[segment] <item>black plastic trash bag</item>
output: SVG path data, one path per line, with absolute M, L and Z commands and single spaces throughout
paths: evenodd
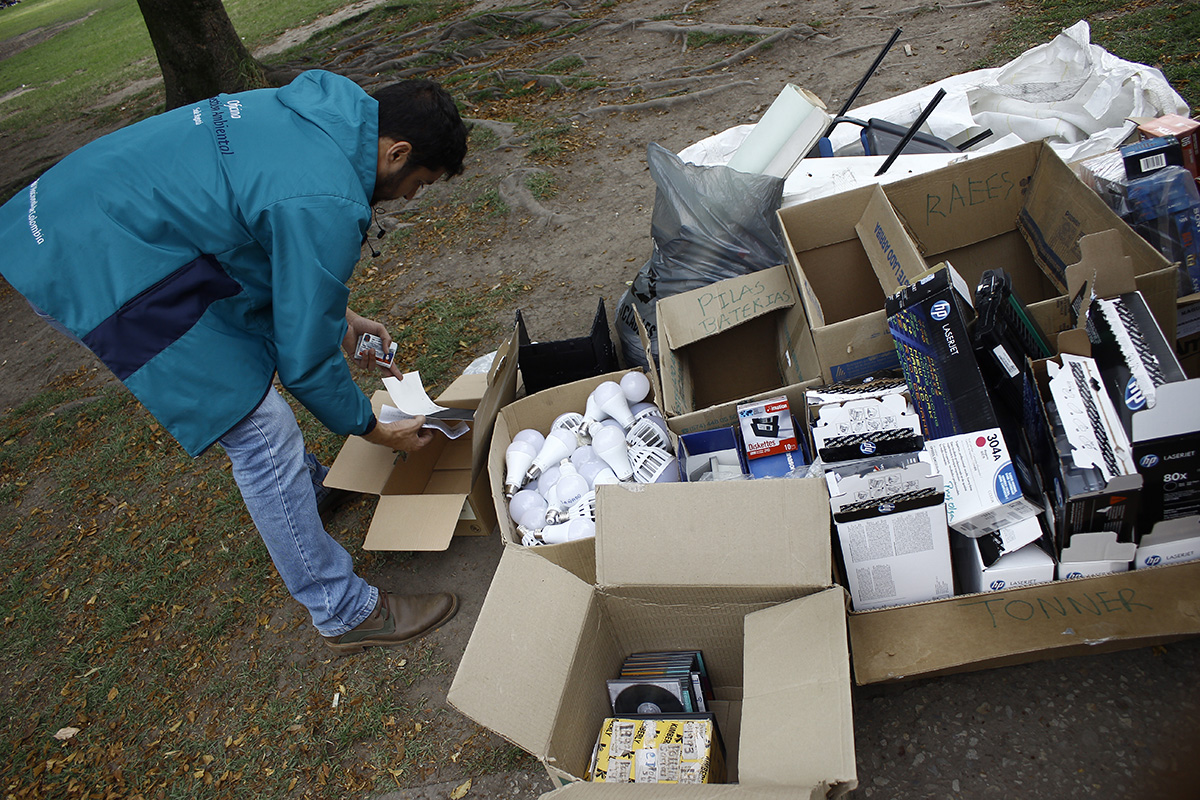
M 776 215 L 781 201 L 783 182 L 781 178 L 745 173 L 723 166 L 695 166 L 653 142 L 647 148 L 648 165 L 657 188 L 651 228 L 654 251 L 619 302 L 616 313 L 616 327 L 626 365 L 647 367 L 647 359 L 639 338 L 634 314 L 640 315 L 650 335 L 653 357 L 658 359 L 655 305 L 658 299 L 786 262 L 786 251 Z

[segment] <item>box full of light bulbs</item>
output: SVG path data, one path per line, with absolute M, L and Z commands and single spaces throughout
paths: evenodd
M 764 797 L 823 797 L 846 793 L 856 782 L 844 590 L 831 585 L 828 496 L 820 479 L 603 484 L 597 492 L 594 568 L 589 572 L 556 554 L 580 542 L 533 547 L 506 546 L 446 699 L 454 708 L 539 758 L 564 798 L 602 791 L 606 796 L 655 797 L 654 791 L 679 787 L 598 784 L 587 780 L 592 757 L 606 720 L 614 715 L 608 683 L 632 653 L 701 650 L 713 693 L 705 711 L 713 713 L 725 746 L 725 785 L 688 788 L 679 796 Z M 505 409 L 496 429 L 534 423 L 536 406 L 551 421 L 565 396 L 585 400 L 587 386 L 561 388 L 558 398 L 532 396 Z
M 486 470 L 492 430 L 500 409 L 514 399 L 517 385 L 517 365 L 515 338 L 509 338 L 498 349 L 487 374 L 462 375 L 434 400 L 445 408 L 474 409 L 471 431 L 453 440 L 436 433 L 431 443 L 413 453 L 398 453 L 355 436 L 348 437 L 323 483 L 329 487 L 377 495 L 379 499 L 363 544 L 363 549 L 399 551 L 445 550 L 455 535 L 489 535 L 497 523 Z M 371 399 L 377 417 L 390 401 L 388 391 L 378 390 Z
M 674 435 L 669 432 L 656 401 L 655 378 L 636 370 L 606 374 L 546 389 L 505 406 L 497 417 L 488 464 L 489 478 L 502 541 L 513 546 L 537 546 L 545 556 L 573 570 L 592 570 L 597 499 L 607 484 L 632 487 L 675 482 L 681 479 Z

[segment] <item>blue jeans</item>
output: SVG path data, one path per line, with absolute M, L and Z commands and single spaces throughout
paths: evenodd
M 337 636 L 354 628 L 374 610 L 379 592 L 355 573 L 350 554 L 324 530 L 316 505 L 325 491 L 320 482 L 327 471 L 305 449 L 302 435 L 289 404 L 272 387 L 258 407 L 246 418 L 218 440 L 232 461 L 233 475 L 247 507 L 277 569 L 291 595 L 309 610 L 313 624 L 322 636 Z
M 328 469 L 319 464 L 315 456 L 305 451 L 302 435 L 289 405 L 272 387 L 257 408 L 245 419 L 218 440 L 231 459 L 235 479 L 247 507 L 277 569 L 292 596 L 308 609 L 314 625 L 323 636 L 337 636 L 354 628 L 374 610 L 379 592 L 354 573 L 351 555 L 325 531 L 316 506 L 328 490 L 321 484 Z M 58 321 L 30 301 L 29 305 L 48 325 L 84 346 L 82 341 Z

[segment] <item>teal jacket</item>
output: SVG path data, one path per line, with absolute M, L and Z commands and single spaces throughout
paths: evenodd
M 362 434 L 375 424 L 370 403 L 353 381 L 340 347 L 345 331 L 349 280 L 370 220 L 378 150 L 378 103 L 352 81 L 328 72 L 310 71 L 283 88 L 224 95 L 148 119 L 93 141 L 72 153 L 0 208 L 0 271 L 18 292 L 63 324 L 95 352 L 191 455 L 200 453 L 250 413 L 265 396 L 275 373 L 294 397 L 336 434 Z

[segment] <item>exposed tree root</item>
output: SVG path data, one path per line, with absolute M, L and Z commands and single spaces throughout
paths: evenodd
M 753 85 L 754 81 L 742 80 L 686 94 L 662 97 L 639 103 L 619 105 L 605 105 L 579 112 L 579 116 L 590 117 L 619 113 L 636 112 L 651 110 L 667 110 L 679 104 L 705 98 L 726 90 L 742 86 Z
M 520 209 L 528 213 L 543 226 L 562 226 L 572 221 L 573 217 L 569 215 L 551 211 L 543 206 L 532 194 L 525 183 L 529 175 L 545 172 L 537 168 L 519 168 L 504 178 L 498 188 L 499 195 L 510 208 Z

